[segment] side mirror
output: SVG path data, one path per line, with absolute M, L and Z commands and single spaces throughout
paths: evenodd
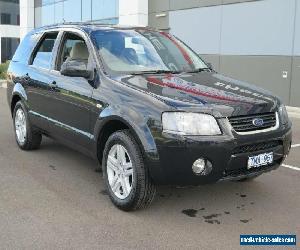
M 206 63 L 209 69 L 214 70 L 214 68 L 212 64 L 213 63 L 208 62 Z
M 81 60 L 70 60 L 65 62 L 64 62 L 61 67 L 61 69 L 60 71 L 62 75 L 73 77 L 82 77 L 88 79 L 90 79 L 92 76 L 92 71 L 87 70 L 87 63 Z

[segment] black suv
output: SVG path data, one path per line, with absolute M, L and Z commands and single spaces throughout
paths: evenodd
M 39 28 L 29 33 L 23 40 L 16 52 L 8 69 L 8 81 L 7 98 L 13 119 L 17 143 L 22 150 L 36 149 L 41 145 L 42 135 L 54 138 L 76 149 L 93 157 L 101 163 L 106 187 L 112 202 L 121 209 L 128 211 L 143 207 L 151 203 L 155 194 L 155 185 L 167 184 L 178 185 L 196 185 L 224 180 L 249 180 L 263 173 L 278 168 L 289 152 L 291 144 L 291 124 L 284 106 L 279 99 L 268 92 L 252 85 L 229 78 L 217 73 L 184 43 L 169 33 L 148 28 L 123 27 L 73 23 Z

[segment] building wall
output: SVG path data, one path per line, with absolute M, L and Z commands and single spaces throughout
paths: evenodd
M 208 61 L 212 63 L 219 72 L 243 80 L 249 81 L 270 90 L 279 96 L 287 104 L 300 107 L 300 6 L 300 0 L 264 0 L 254 1 L 212 0 L 189 0 L 185 1 L 175 0 L 151 0 L 149 4 L 149 25 L 162 29 L 167 29 L 186 42 Z
M 11 59 L 12 56 L 15 50 L 18 43 L 19 43 L 20 31 L 19 25 L 18 25 L 20 21 L 19 1 L 17 0 L 0 0 L 0 63 L 3 63 L 6 59 Z M 9 17 L 10 21 L 9 24 L 2 24 L 1 21 L 1 15 L 2 13 L 9 14 L 10 18 Z M 1 51 L 4 50 L 6 51 Z M 5 56 L 5 60 L 4 59 Z

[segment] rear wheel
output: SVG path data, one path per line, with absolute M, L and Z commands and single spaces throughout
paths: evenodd
M 154 198 L 156 191 L 156 189 L 149 175 L 148 170 L 144 163 L 141 151 L 137 143 L 134 138 L 128 130 L 118 131 L 110 136 L 105 146 L 102 165 L 103 169 L 103 174 L 105 182 L 110 198 L 115 206 L 125 211 L 130 211 L 145 207 L 151 203 Z
M 41 144 L 42 136 L 38 131 L 34 131 L 29 121 L 27 112 L 25 107 L 21 100 L 15 105 L 13 116 L 14 127 L 15 133 L 16 141 L 19 147 L 23 150 L 31 150 L 39 148 L 40 144 Z

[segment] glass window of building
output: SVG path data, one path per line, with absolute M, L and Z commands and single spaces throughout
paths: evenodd
M 54 5 L 54 22 L 57 23 L 62 23 L 64 20 L 64 13 L 63 2 L 56 2 Z
M 1 13 L 1 24 L 7 25 L 5 24 L 11 24 L 11 15 L 8 13 Z
M 1 62 L 5 62 L 12 59 L 13 55 L 17 48 L 19 44 L 20 40 L 19 38 L 1 37 Z
M 80 22 L 81 20 L 81 11 L 82 1 L 80 0 L 65 0 L 64 3 L 64 21 L 69 22 Z
M 0 0 L 0 25 L 19 25 L 19 17 L 20 13 L 19 6 L 19 0 Z
M 118 23 L 118 10 L 119 0 L 35 0 L 35 26 L 38 27 L 46 25 L 61 23 L 66 22 L 83 22 L 90 21 L 100 23 L 114 24 Z
M 116 1 L 106 0 L 98 0 L 92 2 L 93 6 L 92 7 L 92 20 L 94 21 L 108 19 L 112 19 L 116 17 L 116 13 L 118 9 L 118 4 Z
M 91 21 L 92 19 L 92 0 L 85 0 L 83 5 L 82 6 L 82 21 Z

